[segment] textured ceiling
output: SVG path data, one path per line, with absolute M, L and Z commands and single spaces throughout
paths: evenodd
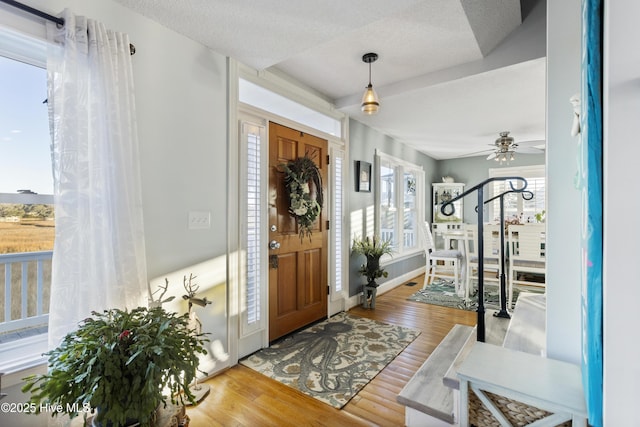
M 517 141 L 544 139 L 545 1 L 530 0 L 469 0 L 307 0 L 303 1 L 271 0 L 253 1 L 245 0 L 115 0 L 120 3 L 216 51 L 257 69 L 271 68 L 288 75 L 315 90 L 352 117 L 438 159 L 462 156 L 486 149 L 503 130 L 510 130 Z M 368 80 L 368 67 L 361 59 L 366 52 L 377 52 L 380 58 L 372 66 L 372 82 L 381 98 L 381 110 L 376 116 L 364 116 L 359 109 L 359 102 Z

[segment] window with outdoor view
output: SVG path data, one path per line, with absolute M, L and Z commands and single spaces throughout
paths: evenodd
M 505 221 L 517 221 L 520 223 L 527 223 L 540 222 L 544 221 L 545 211 L 546 188 L 545 181 L 545 165 L 537 165 L 533 166 L 493 169 L 489 169 L 489 177 L 495 177 L 508 176 L 525 178 L 527 181 L 527 186 L 526 190 L 534 194 L 532 198 L 526 198 L 518 193 L 512 193 L 504 196 L 504 215 Z M 494 181 L 491 188 L 492 196 L 496 196 L 509 189 L 511 181 Z M 500 221 L 500 203 L 498 198 L 491 205 L 490 217 L 495 221 Z M 513 184 L 517 189 L 521 181 L 514 181 Z
M 418 221 L 424 221 L 424 205 L 422 196 L 424 192 L 424 173 L 421 167 L 412 163 L 381 153 L 377 153 L 377 197 L 379 201 L 379 233 L 382 239 L 391 241 L 395 253 L 401 254 L 419 250 L 418 227 Z
M 0 157 L 0 284 L 0 343 L 45 332 L 48 321 L 51 262 L 54 238 L 53 182 L 47 107 L 46 71 L 42 64 L 34 65 L 0 56 Z

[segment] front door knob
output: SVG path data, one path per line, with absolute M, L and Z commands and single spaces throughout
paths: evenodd
M 280 243 L 275 240 L 272 240 L 269 244 L 270 249 L 275 250 L 280 248 Z

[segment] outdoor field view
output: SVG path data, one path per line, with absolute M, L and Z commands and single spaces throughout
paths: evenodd
M 54 235 L 53 206 L 49 205 L 0 204 L 0 254 L 23 252 L 48 251 L 53 250 Z
M 16 330 L 34 326 L 33 318 L 49 312 L 49 292 L 51 280 L 51 257 L 55 233 L 53 205 L 41 204 L 50 202 L 53 191 L 53 180 L 47 99 L 47 81 L 46 70 L 41 66 L 31 65 L 28 60 L 14 60 L 0 55 L 0 139 L 0 343 L 8 332 L 15 336 Z

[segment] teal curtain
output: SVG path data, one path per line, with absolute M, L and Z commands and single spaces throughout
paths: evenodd
M 583 226 L 582 247 L 583 251 L 582 300 L 582 366 L 583 382 L 589 417 L 589 425 L 596 427 L 602 426 L 603 376 L 602 264 L 603 258 L 602 228 L 603 200 L 602 161 L 602 0 L 583 0 L 582 7 L 583 28 L 582 47 L 582 96 L 581 119 L 581 144 L 580 157 L 581 161 L 580 184 L 583 195 Z

